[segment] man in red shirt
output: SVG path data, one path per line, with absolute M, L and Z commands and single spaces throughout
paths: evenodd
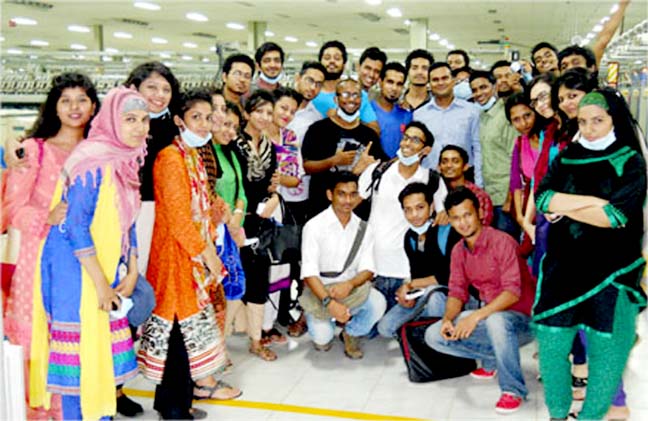
M 532 340 L 529 325 L 535 285 L 524 261 L 517 253 L 518 246 L 514 239 L 504 232 L 482 225 L 479 216 L 479 200 L 468 188 L 459 187 L 447 195 L 445 205 L 452 227 L 464 238 L 452 249 L 449 285 L 449 293 L 443 318 L 427 329 L 425 337 L 426 343 L 437 351 L 457 356 L 482 360 L 482 367 L 470 374 L 475 378 L 488 379 L 494 377 L 496 373 L 502 394 L 495 408 L 498 413 L 511 413 L 518 410 L 527 392 L 520 364 L 519 347 Z M 476 288 L 484 305 L 478 310 L 461 310 L 470 297 L 469 286 Z

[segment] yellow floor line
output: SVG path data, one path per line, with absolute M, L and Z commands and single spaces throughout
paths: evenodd
M 348 419 L 361 420 L 373 420 L 380 421 L 384 420 L 403 421 L 424 421 L 424 419 L 389 415 L 372 414 L 368 413 L 320 408 L 264 402 L 259 402 L 239 400 L 224 401 L 216 400 L 203 400 L 199 402 L 215 405 L 262 410 L 266 410 L 304 414 L 316 416 L 324 416 Z M 124 388 L 124 392 L 130 396 L 149 398 L 154 398 L 154 392 L 142 390 Z

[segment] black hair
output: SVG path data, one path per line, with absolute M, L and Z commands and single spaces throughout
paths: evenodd
M 432 205 L 433 201 L 433 193 L 427 184 L 420 182 L 414 182 L 405 186 L 399 194 L 398 198 L 402 208 L 404 208 L 404 200 L 409 196 L 416 194 L 423 194 L 426 202 L 428 205 Z
M 469 81 L 471 83 L 475 80 L 480 78 L 484 78 L 488 80 L 493 86 L 496 82 L 495 78 L 491 72 L 480 70 L 473 70 L 470 76 Z
M 445 62 L 435 62 L 434 64 L 433 62 L 428 71 L 428 73 L 430 73 L 435 70 L 441 68 L 447 68 L 452 74 L 452 70 L 449 65 Z
M 345 171 L 340 171 L 332 172 L 329 178 L 327 186 L 327 190 L 333 192 L 338 184 L 341 184 L 353 182 L 357 184 L 359 179 L 358 175 L 356 175 L 349 171 L 343 170 Z
M 598 84 L 598 81 L 588 69 L 580 68 L 574 68 L 567 71 L 557 78 L 552 90 L 552 103 L 559 104 L 558 94 L 560 87 L 564 86 L 569 89 L 579 90 L 588 93 L 597 88 Z
M 432 147 L 434 143 L 435 139 L 433 135 L 424 123 L 416 120 L 412 120 L 407 124 L 403 130 L 403 134 L 411 127 L 416 128 L 423 132 L 425 138 L 424 145 Z
M 302 77 L 305 74 L 308 69 L 314 69 L 320 71 L 324 75 L 326 75 L 326 69 L 320 62 L 316 61 L 305 61 L 302 65 L 301 69 L 299 73 Z
M 505 113 L 508 121 L 511 123 L 511 109 L 518 105 L 524 105 L 531 109 L 535 114 L 535 110 L 531 107 L 529 97 L 525 93 L 521 92 L 517 92 L 512 94 L 506 99 L 505 106 Z
M 383 66 L 381 70 L 380 75 L 380 79 L 384 79 L 386 75 L 387 71 L 395 71 L 403 74 L 405 80 L 407 77 L 407 72 L 405 68 L 401 63 L 397 62 L 390 62 Z
M 375 60 L 381 62 L 383 67 L 387 61 L 387 55 L 381 50 L 377 47 L 370 47 L 365 49 L 361 55 L 359 61 L 360 66 L 367 59 Z
M 325 50 L 329 48 L 337 48 L 342 53 L 343 63 L 346 63 L 348 58 L 346 49 L 345 45 L 341 42 L 337 40 L 332 40 L 324 43 L 319 51 L 318 57 L 318 61 L 322 62 L 321 61 Z
M 429 51 L 422 49 L 415 49 L 408 54 L 406 58 L 405 65 L 406 71 L 409 75 L 409 69 L 410 71 L 411 64 L 414 59 L 421 58 L 425 59 L 429 62 L 430 66 L 435 62 L 433 55 Z
M 532 61 L 534 65 L 536 65 L 534 56 L 536 52 L 540 50 L 540 49 L 547 48 L 551 50 L 558 56 L 558 49 L 553 45 L 547 42 L 541 42 L 537 44 L 536 44 L 531 51 L 531 61 Z
M 297 103 L 298 106 L 303 99 L 303 96 L 295 90 L 291 88 L 287 87 L 280 86 L 272 91 L 272 94 L 276 103 L 280 99 L 283 97 L 288 97 L 294 99 Z
M 193 88 L 185 91 L 180 94 L 179 107 L 179 112 L 176 114 L 182 119 L 184 119 L 184 115 L 187 111 L 193 107 L 193 105 L 199 102 L 207 102 L 211 108 L 212 106 L 212 99 L 210 90 L 206 88 Z
M 228 74 L 231 69 L 233 64 L 238 62 L 243 63 L 249 66 L 251 70 L 251 75 L 253 76 L 255 72 L 255 64 L 253 60 L 250 56 L 244 54 L 236 53 L 238 54 L 233 54 L 227 57 L 223 65 L 222 70 L 223 74 Z
M 449 145 L 444 146 L 439 155 L 439 165 L 441 162 L 442 156 L 444 152 L 449 151 L 455 151 L 459 154 L 462 159 L 464 164 L 467 164 L 469 161 L 469 157 L 467 151 L 463 148 L 459 146 L 451 144 L 447 144 Z
M 242 112 L 238 105 L 232 101 L 226 100 L 226 112 L 234 114 L 238 117 L 239 121 L 239 126 L 243 123 L 244 119 Z
M 180 96 L 180 84 L 170 69 L 162 63 L 158 61 L 151 61 L 136 66 L 131 72 L 124 83 L 124 85 L 128 87 L 134 85 L 138 90 L 142 82 L 147 79 L 154 73 L 156 73 L 163 77 L 169 84 L 171 88 L 171 100 L 169 105 L 169 109 L 172 115 L 175 113 Z
M 512 63 L 506 60 L 499 60 L 492 65 L 490 69 L 490 73 L 494 76 L 493 72 L 494 72 L 495 69 L 502 67 L 507 67 L 510 69 L 511 64 Z
M 456 50 L 452 50 L 447 53 L 446 60 L 451 55 L 462 55 L 462 56 L 464 60 L 464 65 L 465 67 L 469 67 L 470 61 L 470 59 L 466 51 L 459 49 L 454 49 Z
M 285 56 L 283 49 L 277 44 L 273 42 L 265 42 L 256 50 L 255 55 L 255 59 L 256 63 L 260 65 L 264 55 L 269 52 L 275 51 L 279 52 L 281 62 L 283 65 Z
M 474 193 L 469 189 L 463 186 L 458 186 L 450 191 L 446 197 L 444 203 L 444 207 L 449 214 L 450 209 L 461 204 L 466 200 L 470 200 L 473 204 L 475 211 L 478 212 L 480 208 L 478 199 Z
M 41 105 L 38 116 L 32 127 L 27 131 L 27 136 L 46 139 L 55 136 L 59 131 L 61 127 L 61 122 L 56 110 L 57 104 L 63 92 L 67 88 L 82 88 L 95 106 L 94 112 L 90 119 L 86 124 L 83 137 L 87 136 L 92 120 L 99 110 L 100 105 L 95 86 L 88 76 L 81 73 L 69 72 L 52 77 L 51 87 L 47 95 L 45 102 Z
M 557 54 L 558 58 L 558 62 L 559 66 L 563 58 L 574 55 L 582 56 L 586 62 L 586 66 L 589 68 L 593 67 L 596 68 L 596 58 L 594 52 L 589 48 L 576 45 L 570 45 L 562 50 Z
M 464 66 L 465 67 L 458 68 L 454 70 L 451 70 L 451 75 L 452 73 L 453 78 L 456 78 L 458 74 L 464 72 L 469 74 L 469 78 L 471 74 L 472 76 L 473 71 L 470 67 Z
M 274 106 L 275 100 L 272 94 L 266 90 L 260 89 L 251 94 L 247 101 L 245 103 L 244 108 L 246 113 L 251 113 L 261 106 L 268 102 Z

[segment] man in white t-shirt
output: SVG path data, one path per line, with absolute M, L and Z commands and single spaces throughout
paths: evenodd
M 368 222 L 378 240 L 374 246 L 374 260 L 376 264 L 376 277 L 373 284 L 387 299 L 387 311 L 396 304 L 396 291 L 410 275 L 409 263 L 403 245 L 404 236 L 409 226 L 401 208 L 398 196 L 405 186 L 414 182 L 421 182 L 428 185 L 433 192 L 435 217 L 434 223 L 447 224 L 447 216 L 442 204 L 447 194 L 447 189 L 442 179 L 435 173 L 421 166 L 420 161 L 431 149 L 435 139 L 423 123 L 412 120 L 405 128 L 396 159 L 390 163 L 376 163 L 369 166 L 362 174 L 359 181 L 360 196 L 365 199 L 371 198 L 371 211 Z

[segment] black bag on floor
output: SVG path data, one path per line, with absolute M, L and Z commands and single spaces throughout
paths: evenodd
M 471 359 L 467 359 L 444 354 L 437 351 L 428 346 L 424 339 L 426 329 L 440 319 L 438 318 L 424 318 L 405 323 L 399 330 L 397 338 L 407 367 L 409 380 L 417 383 L 426 382 L 464 376 L 477 368 L 476 362 Z

